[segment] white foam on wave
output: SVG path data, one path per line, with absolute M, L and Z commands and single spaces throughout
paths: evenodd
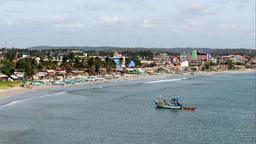
M 162 80 L 152 81 L 146 82 L 144 83 L 150 84 L 159 83 L 170 82 L 184 80 L 188 78 L 175 78 L 177 79 L 172 79 Z
M 39 96 L 39 98 L 42 98 L 55 95 L 62 95 L 66 93 L 66 91 L 61 91 L 59 92 L 53 93 Z
M 19 100 L 13 101 L 12 102 L 1 105 L 0 106 L 0 107 L 4 106 L 8 106 L 15 105 L 21 102 L 27 101 L 35 98 L 42 98 L 55 95 L 61 95 L 66 93 L 66 91 L 60 91 L 62 92 L 58 92 L 50 94 L 43 95 L 36 97 L 38 96 L 23 99 Z
M 21 102 L 23 102 L 28 100 L 30 99 L 21 99 L 23 100 L 19 100 L 13 101 L 9 103 L 1 105 L 1 107 L 4 106 L 9 106 L 17 104 Z

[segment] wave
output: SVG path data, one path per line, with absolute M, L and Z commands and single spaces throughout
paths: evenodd
M 47 94 L 39 96 L 39 98 L 42 98 L 55 95 L 58 96 L 56 95 L 61 95 L 66 94 L 66 91 L 58 91 L 58 92 Z
M 173 79 L 161 80 L 153 81 L 145 82 L 143 83 L 150 84 L 158 83 L 171 82 L 176 81 L 185 80 L 189 78 L 175 78 L 177 79 Z
M 7 106 L 15 105 L 21 102 L 28 101 L 32 99 L 38 98 L 42 98 L 55 95 L 61 95 L 66 93 L 66 91 L 60 91 L 58 92 L 53 93 L 49 94 L 48 94 L 37 96 L 33 96 L 25 98 L 20 99 L 13 101 L 8 102 L 6 103 L 0 104 L 0 107 Z
M 26 99 L 24 99 L 8 102 L 10 103 L 5 103 L 1 105 L 0 106 L 0 107 L 7 106 L 15 105 L 15 104 L 29 100 L 30 98 Z

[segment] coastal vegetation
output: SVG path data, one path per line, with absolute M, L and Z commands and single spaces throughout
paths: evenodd
M 21 85 L 20 82 L 10 81 L 0 81 L 0 89 L 6 89 L 16 87 Z
M 5 59 L 1 61 L 0 62 L 0 72 L 1 72 L 9 77 L 12 75 L 15 70 L 15 63 L 10 59 Z
M 62 49 L 57 49 L 34 50 L 22 49 L 0 49 L 0 81 L 7 81 L 2 83 L 2 87 L 6 88 L 19 85 L 20 81 L 24 87 L 33 85 L 37 86 L 42 85 L 58 85 L 73 84 L 77 82 L 82 82 L 120 78 L 125 78 L 126 76 L 139 75 L 152 75 L 161 73 L 176 74 L 186 73 L 191 74 L 202 71 L 208 72 L 213 71 L 217 72 L 222 71 L 236 70 L 250 68 L 256 68 L 256 56 L 235 54 L 229 55 L 219 55 L 208 53 L 203 53 L 197 50 L 193 50 L 190 54 L 185 52 L 179 53 L 167 51 L 163 53 L 149 49 L 124 49 L 121 51 L 97 51 L 95 50 L 85 51 L 77 49 Z M 15 81 L 13 82 L 7 83 L 10 81 Z

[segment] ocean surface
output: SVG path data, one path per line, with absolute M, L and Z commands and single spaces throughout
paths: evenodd
M 117 81 L 110 83 L 97 84 L 77 86 L 70 88 L 65 87 L 54 90 L 46 90 L 28 93 L 21 96 L 0 99 L 0 144 L 181 144 L 254 144 L 256 141 L 256 123 L 255 112 L 256 108 L 255 73 L 246 74 L 225 74 L 194 76 L 181 76 L 177 77 L 163 76 L 156 77 L 149 79 L 125 81 Z M 193 112 L 180 110 L 156 109 L 154 102 L 161 95 L 168 98 L 179 94 L 181 103 L 185 106 L 198 108 Z

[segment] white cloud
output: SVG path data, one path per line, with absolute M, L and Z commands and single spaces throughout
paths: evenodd
M 187 25 L 195 27 L 199 27 L 200 28 L 204 27 L 209 23 L 205 20 L 199 19 L 185 19 L 184 22 L 185 25 Z
M 41 0 L 0 0 L 0 4 L 5 4 L 9 2 L 36 2 Z
M 193 31 L 204 30 L 206 29 L 208 25 L 208 21 L 201 19 L 191 19 L 187 18 L 185 19 L 177 26 L 178 30 L 178 32 L 189 32 Z
M 59 16 L 52 16 L 50 17 L 31 17 L 12 19 L 8 19 L 6 18 L 1 20 L 1 21 L 0 25 L 5 26 L 34 26 L 39 27 L 43 26 L 50 27 L 54 27 L 58 29 L 65 29 L 70 28 L 68 29 L 75 28 L 83 28 L 84 26 L 84 24 L 80 22 L 79 21 L 72 18 L 70 18 Z
M 152 28 L 156 27 L 156 24 L 154 23 L 149 19 L 144 19 L 143 22 L 142 26 L 145 28 Z
M 54 26 L 58 29 L 67 29 L 65 28 L 72 29 L 79 29 L 84 28 L 84 24 L 77 22 L 79 23 L 71 23 L 57 24 Z
M 191 15 L 206 15 L 215 14 L 216 12 L 215 10 L 211 9 L 211 7 L 209 5 L 200 3 L 196 1 L 193 1 L 189 3 L 184 7 L 182 8 L 185 13 Z
M 88 11 L 88 10 L 96 12 L 102 11 L 115 10 L 113 11 L 119 10 L 117 11 L 130 10 L 147 9 L 149 9 L 150 6 L 148 4 L 146 0 L 83 0 L 82 5 L 77 6 L 80 8 Z
M 104 16 L 100 17 L 100 22 L 105 25 L 111 25 L 109 26 L 117 25 L 121 25 L 125 23 L 125 20 L 122 18 L 118 16 Z
M 250 30 L 251 29 L 247 26 L 242 24 L 230 23 L 225 23 L 221 24 L 218 24 L 216 28 L 217 28 L 217 32 L 226 33 L 226 32 L 235 33 L 241 33 L 246 32 L 247 34 Z

